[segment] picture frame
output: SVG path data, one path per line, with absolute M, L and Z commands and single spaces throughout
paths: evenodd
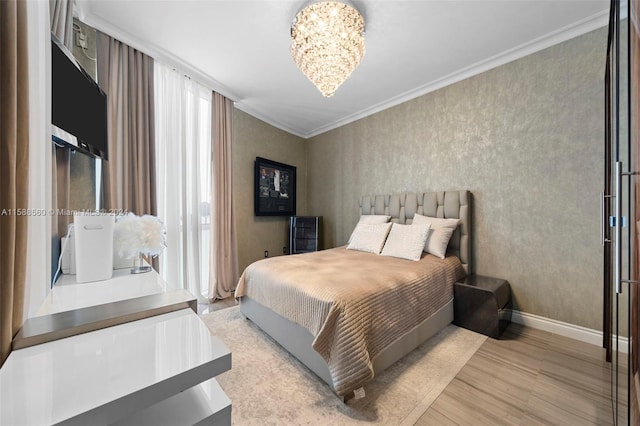
M 296 167 L 278 162 L 259 157 L 256 157 L 254 168 L 254 212 L 255 216 L 296 216 Z

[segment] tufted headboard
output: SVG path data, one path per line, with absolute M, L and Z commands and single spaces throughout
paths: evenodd
M 360 199 L 359 206 L 361 215 L 371 214 L 390 215 L 392 222 L 411 225 L 415 212 L 426 216 L 442 218 L 460 218 L 460 223 L 451 238 L 448 248 L 448 253 L 458 256 L 467 274 L 471 273 L 471 264 L 470 241 L 471 234 L 470 219 L 470 191 L 453 191 L 418 193 L 406 193 L 391 195 L 364 196 Z

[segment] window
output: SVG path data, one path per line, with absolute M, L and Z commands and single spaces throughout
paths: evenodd
M 165 224 L 167 231 L 167 247 L 160 259 L 160 274 L 169 284 L 177 284 L 190 291 L 202 302 L 212 297 L 209 293 L 209 253 L 211 217 L 211 127 L 211 91 L 168 67 L 156 61 L 155 70 L 156 171 L 157 183 L 158 216 Z

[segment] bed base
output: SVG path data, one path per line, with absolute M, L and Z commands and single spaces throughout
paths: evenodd
M 240 301 L 240 309 L 243 315 L 254 323 L 303 364 L 329 385 L 331 389 L 335 390 L 327 364 L 324 360 L 312 347 L 313 336 L 303 327 L 283 317 L 246 296 L 243 296 Z M 453 300 L 452 300 L 408 333 L 397 340 L 377 356 L 373 361 L 374 373 L 378 374 L 409 353 L 445 327 L 453 321 Z

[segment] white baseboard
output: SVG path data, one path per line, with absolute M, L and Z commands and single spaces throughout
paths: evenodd
M 512 310 L 511 321 L 515 323 L 567 337 L 584 342 L 599 346 L 602 346 L 603 332 L 576 325 L 540 316 L 514 310 Z M 629 349 L 629 339 L 626 337 L 619 337 L 619 351 L 622 353 L 628 353 Z

